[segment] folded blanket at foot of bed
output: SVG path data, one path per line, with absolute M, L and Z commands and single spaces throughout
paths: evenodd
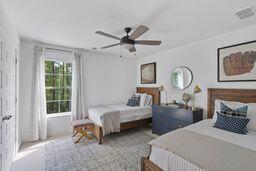
M 103 136 L 104 136 L 113 132 L 120 132 L 120 111 L 113 108 L 109 106 L 102 106 L 98 107 L 88 109 L 89 117 L 92 121 L 95 121 L 95 118 L 100 118 L 100 123 L 103 125 L 99 125 L 97 126 L 101 126 L 103 131 Z

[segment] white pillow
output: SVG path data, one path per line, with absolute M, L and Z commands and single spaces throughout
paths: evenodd
M 150 95 L 146 95 L 146 98 L 144 106 L 145 104 L 145 106 L 149 106 L 152 105 L 152 96 Z
M 215 108 L 214 112 L 213 121 L 215 123 L 217 119 L 217 116 L 216 111 L 220 112 L 220 102 L 224 103 L 226 105 L 232 109 L 234 109 L 245 106 L 248 106 L 247 117 L 248 118 L 250 119 L 249 124 L 248 122 L 247 128 L 250 130 L 256 131 L 256 103 L 245 103 L 233 101 L 216 100 L 215 101 Z
M 147 94 L 146 93 L 144 94 L 140 94 L 140 106 L 144 106 L 145 104 Z
M 250 120 L 247 126 L 248 129 L 251 130 L 256 131 L 256 103 L 249 103 L 247 104 L 248 106 L 247 116 Z

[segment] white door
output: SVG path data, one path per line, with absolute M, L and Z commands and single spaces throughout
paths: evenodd
M 0 54 L 0 127 L 0 144 L 1 148 L 0 155 L 0 160 L 1 170 L 6 171 L 8 171 L 13 160 L 14 155 L 15 141 L 15 51 L 12 47 L 8 47 L 3 41 L 1 41 Z

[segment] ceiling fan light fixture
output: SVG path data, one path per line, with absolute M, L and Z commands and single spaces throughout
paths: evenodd
M 125 49 L 126 49 L 131 53 L 136 52 L 135 44 L 144 45 L 160 45 L 161 43 L 161 41 L 155 40 L 135 40 L 147 32 L 149 29 L 148 27 L 141 25 L 135 29 L 129 36 L 129 34 L 132 29 L 130 27 L 126 27 L 124 30 L 126 33 L 126 35 L 121 38 L 115 36 L 111 34 L 106 33 L 101 31 L 96 31 L 95 33 L 100 35 L 114 39 L 119 40 L 119 43 L 113 44 L 107 46 L 101 47 L 101 49 L 105 49 L 116 46 L 120 45 Z
M 129 49 L 128 50 L 133 48 L 134 46 L 134 44 L 126 43 L 122 44 L 122 45 L 125 49 Z

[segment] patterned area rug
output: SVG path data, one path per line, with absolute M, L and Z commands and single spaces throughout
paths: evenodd
M 95 139 L 90 141 L 86 139 L 77 144 L 74 144 L 74 139 L 68 138 L 51 142 L 45 145 L 45 167 L 47 171 L 140 171 L 140 161 L 142 156 L 147 156 L 149 153 L 149 146 L 146 144 L 155 138 L 139 129 L 134 130 L 126 131 L 119 133 L 112 134 L 108 136 L 104 137 L 104 141 L 102 145 L 98 145 Z

